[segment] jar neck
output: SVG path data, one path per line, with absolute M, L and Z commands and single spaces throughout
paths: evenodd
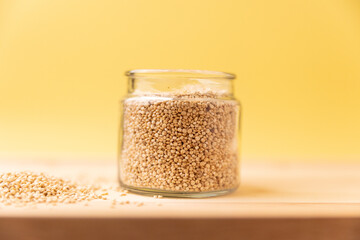
M 233 97 L 233 79 L 236 77 L 232 74 L 220 72 L 193 70 L 135 70 L 127 72 L 128 80 L 128 93 L 132 95 L 162 95 L 166 96 L 187 94 L 185 95 L 198 94 L 204 94 L 204 96 L 211 94 L 212 96 L 227 97 Z

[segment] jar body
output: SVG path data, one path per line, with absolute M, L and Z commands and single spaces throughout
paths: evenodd
M 119 178 L 121 186 L 136 193 L 177 197 L 206 197 L 224 194 L 235 190 L 239 184 L 239 130 L 240 106 L 239 102 L 229 95 L 220 94 L 205 88 L 197 87 L 195 91 L 182 90 L 171 92 L 143 92 L 139 94 L 129 94 L 122 102 L 122 119 L 120 127 L 119 170 Z

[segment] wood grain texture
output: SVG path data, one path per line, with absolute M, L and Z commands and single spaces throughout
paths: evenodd
M 80 205 L 40 206 L 36 209 L 27 209 L 4 206 L 0 206 L 0 239 L 100 239 L 139 239 L 143 238 L 152 239 L 247 239 L 251 240 L 270 239 L 289 239 L 294 240 L 307 239 L 321 239 L 360 240 L 360 164 L 283 164 L 255 163 L 242 165 L 242 184 L 238 191 L 226 196 L 203 199 L 157 199 L 130 194 L 123 196 L 113 191 L 109 197 L 118 201 L 143 202 L 145 206 L 139 207 L 134 204 L 111 207 L 111 200 L 91 202 L 89 206 Z M 80 180 L 87 183 L 97 182 L 105 186 L 116 186 L 116 164 L 112 162 L 96 163 L 31 163 L 10 163 L 0 162 L 0 172 L 20 170 L 44 171 L 57 176 Z
M 289 240 L 329 240 L 333 239 L 350 240 L 358 240 L 360 235 L 360 219 L 350 218 L 325 219 L 317 218 L 306 219 L 286 218 L 262 219 L 264 218 L 242 218 L 238 219 L 220 218 L 215 219 L 179 218 L 146 219 L 123 218 L 106 218 L 100 219 L 86 218 L 0 218 L 0 239 L 9 240 L 27 239 L 31 240 L 48 239 L 54 240 L 73 239 L 132 239 L 136 240 L 141 239 L 157 240 L 168 239 L 168 240 L 199 239 L 216 240 L 220 239 L 227 240 L 237 239 L 256 240 L 284 239 Z

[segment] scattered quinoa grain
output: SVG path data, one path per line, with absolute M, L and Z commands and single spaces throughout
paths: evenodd
M 9 172 L 0 174 L 0 202 L 8 206 L 12 205 L 17 206 L 36 206 L 33 204 L 39 204 L 43 203 L 55 206 L 59 203 L 71 204 L 90 200 L 101 199 L 101 196 L 97 195 L 95 189 L 91 186 L 84 186 L 69 182 L 61 178 L 45 175 L 44 173 L 22 172 Z

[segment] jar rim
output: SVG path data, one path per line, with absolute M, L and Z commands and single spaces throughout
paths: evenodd
M 155 77 L 178 78 L 189 78 L 212 79 L 225 79 L 232 80 L 236 78 L 235 74 L 219 71 L 202 70 L 182 69 L 135 69 L 126 72 L 125 75 L 131 77 L 135 78 L 137 77 L 146 78 L 151 77 L 151 78 Z

